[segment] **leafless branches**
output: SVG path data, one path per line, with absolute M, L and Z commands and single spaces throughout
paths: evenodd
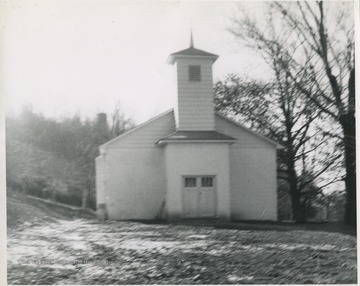
M 285 145 L 286 168 L 294 205 L 298 204 L 303 190 L 330 170 L 340 166 L 339 161 L 344 158 L 346 167 L 346 190 L 354 189 L 355 155 L 355 100 L 354 79 L 355 75 L 354 60 L 354 35 L 351 8 L 343 3 L 339 6 L 321 1 L 312 2 L 302 1 L 300 2 L 269 2 L 262 19 L 250 16 L 244 13 L 233 18 L 229 30 L 234 36 L 247 46 L 259 52 L 273 71 L 273 81 L 269 84 L 258 85 L 258 90 L 242 88 L 221 91 L 229 94 L 226 111 L 240 116 L 255 127 Z M 315 154 L 322 159 L 327 152 L 324 145 L 328 148 L 334 148 L 333 154 L 324 160 L 316 159 Z M 244 86 L 244 82 L 232 79 L 232 84 Z M 339 179 L 335 177 L 321 186 L 326 186 Z M 259 95 L 255 93 L 266 86 L 267 90 Z M 305 173 L 308 179 L 300 183 Z M 331 124 L 330 128 L 325 127 L 323 133 L 321 127 Z M 303 172 L 298 168 L 303 165 Z M 312 189 L 319 189 L 318 185 Z

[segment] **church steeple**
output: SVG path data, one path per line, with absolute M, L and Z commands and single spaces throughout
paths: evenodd
M 193 33 L 191 29 L 190 42 L 190 48 L 194 48 L 193 39 Z
M 190 57 L 197 57 L 205 59 L 211 59 L 213 64 L 217 59 L 219 55 L 212 54 L 205 51 L 194 48 L 193 39 L 192 33 L 191 32 L 190 39 L 190 47 L 186 49 L 170 54 L 167 61 L 170 64 L 174 64 L 179 58 Z
M 175 109 L 175 118 L 176 126 L 178 131 L 215 131 L 215 121 L 213 95 L 212 68 L 213 63 L 217 60 L 218 56 L 198 49 L 194 48 L 193 35 L 191 30 L 190 39 L 190 47 L 184 50 L 174 53 L 169 56 L 168 63 L 175 66 L 177 84 L 177 105 Z

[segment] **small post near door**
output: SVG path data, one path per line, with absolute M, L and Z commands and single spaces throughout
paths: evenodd
M 182 190 L 183 194 L 183 218 L 213 218 L 217 216 L 217 207 L 216 184 L 215 179 L 217 178 L 213 175 L 208 175 L 206 176 L 183 176 L 183 186 Z

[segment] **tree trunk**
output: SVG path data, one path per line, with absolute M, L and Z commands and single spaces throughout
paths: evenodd
M 82 197 L 82 208 L 86 208 L 88 207 L 89 193 L 88 189 L 87 188 L 83 188 Z
M 326 221 L 329 222 L 330 220 L 330 199 L 328 198 L 326 199 L 325 199 L 326 215 Z
M 298 194 L 294 194 L 294 192 L 291 196 L 292 210 L 292 216 L 294 221 L 298 223 L 302 223 L 305 222 L 303 207 L 301 203 L 300 197 Z
M 340 122 L 343 130 L 344 140 L 345 158 L 346 176 L 345 180 L 346 188 L 345 221 L 344 222 L 356 228 L 356 141 L 355 137 L 356 133 L 355 112 L 355 68 L 353 68 L 350 73 L 348 85 L 349 94 L 348 99 L 348 113 L 340 117 Z
M 294 169 L 289 171 L 290 176 L 289 181 L 291 199 L 292 209 L 292 219 L 296 222 L 300 223 L 305 222 L 303 206 L 301 203 L 301 196 L 298 190 L 297 185 L 297 179 L 295 170 Z
M 345 183 L 346 187 L 346 194 L 345 215 L 344 219 L 346 223 L 352 226 L 356 227 L 356 161 L 355 136 L 355 118 L 352 114 L 348 114 L 341 117 L 341 120 L 344 136 L 345 161 L 346 173 Z
M 291 136 L 291 128 L 287 128 L 288 130 L 287 152 L 286 156 L 287 162 L 287 168 L 289 179 L 289 184 L 291 200 L 292 210 L 292 220 L 298 223 L 301 223 L 305 221 L 304 214 L 304 207 L 301 202 L 301 196 L 300 192 L 298 188 L 298 179 L 295 168 L 295 153 L 293 150 L 293 142 Z

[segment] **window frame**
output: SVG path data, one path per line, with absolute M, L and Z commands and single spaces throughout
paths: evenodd
M 201 176 L 201 186 L 199 187 L 204 188 L 209 188 L 214 187 L 214 176 Z
M 184 184 L 184 188 L 196 188 L 197 186 L 197 177 L 195 176 L 184 176 L 184 181 L 183 179 Z M 192 183 L 190 183 L 188 186 L 187 183 L 188 182 L 194 182 L 194 186 Z
M 216 175 L 183 175 L 182 178 L 182 185 L 184 189 L 195 188 L 216 188 Z M 195 182 L 195 185 L 192 184 L 188 184 L 187 186 L 187 179 L 192 179 L 193 181 L 191 182 Z M 204 180 L 209 180 L 211 181 L 211 185 L 206 183 L 204 184 Z

